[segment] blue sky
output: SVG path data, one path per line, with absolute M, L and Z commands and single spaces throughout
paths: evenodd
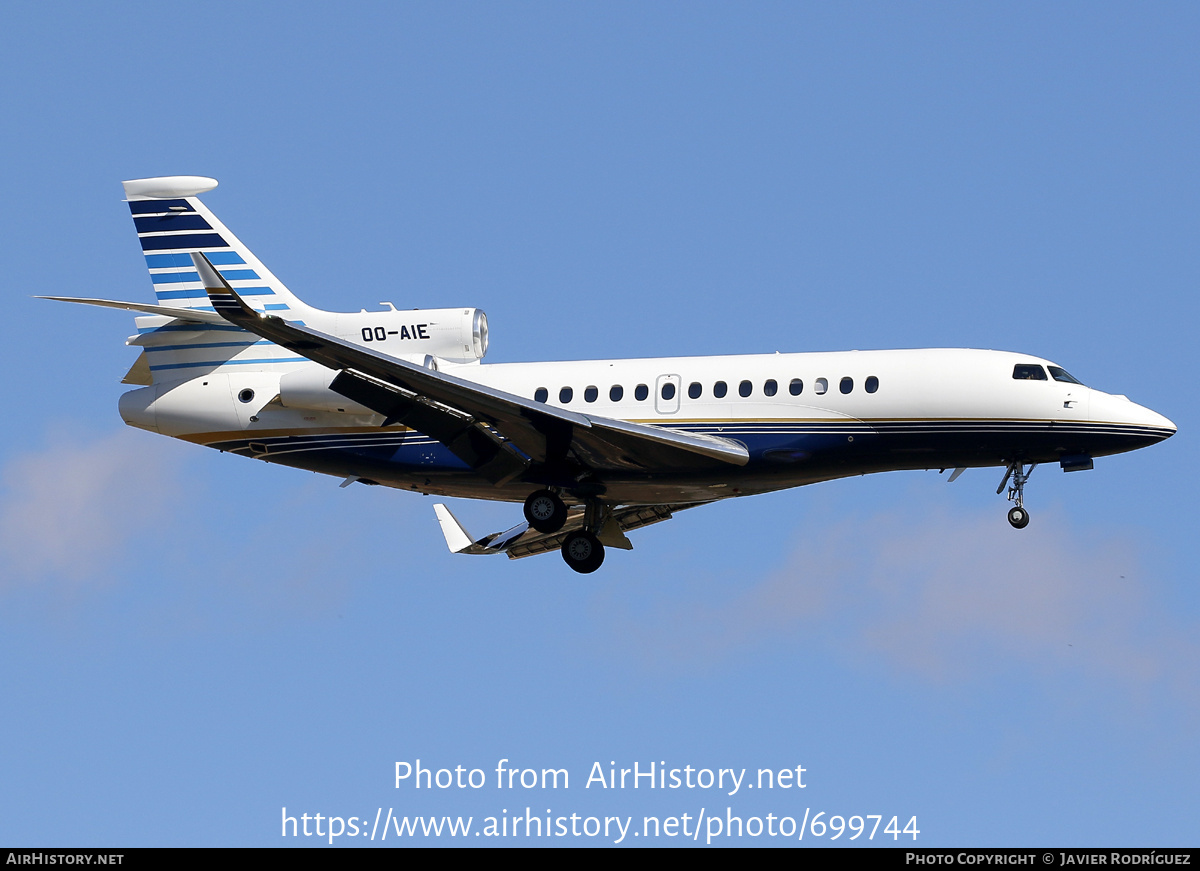
M 705 813 L 917 816 L 921 845 L 1179 845 L 1193 842 L 1200 776 L 1195 409 L 1200 16 L 1192 4 L 754 4 L 209 4 L 35 4 L 9 10 L 0 43 L 2 249 L 10 314 L 3 328 L 8 386 L 0 452 L 0 841 L 36 845 L 320 845 L 317 838 L 281 839 L 281 812 L 349 816 L 501 813 L 661 816 Z M 576 577 L 554 555 L 512 562 L 446 554 L 429 499 L 258 464 L 124 428 L 116 412 L 132 324 L 127 315 L 30 299 L 40 293 L 148 300 L 152 294 L 118 182 L 182 172 L 221 180 L 205 201 L 302 299 L 325 308 L 481 306 L 491 318 L 491 361 L 937 346 L 1015 349 L 1055 359 L 1093 387 L 1127 395 L 1175 420 L 1180 434 L 1149 450 L 1103 460 L 1087 475 L 1040 468 L 1027 491 L 1033 524 L 1019 534 L 1006 524 L 997 471 L 878 475 L 705 507 L 638 534 L 595 575 Z M 704 768 L 805 767 L 805 791 L 605 790 L 583 787 L 594 762 Z M 397 790 L 394 764 L 419 759 L 430 768 L 568 768 L 569 790 Z M 479 533 L 515 523 L 517 506 L 455 502 L 459 518 Z

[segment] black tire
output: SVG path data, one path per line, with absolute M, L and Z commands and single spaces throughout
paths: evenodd
M 1015 506 L 1008 512 L 1008 521 L 1015 529 L 1023 529 L 1029 524 L 1030 516 L 1028 512 L 1023 507 Z
M 574 571 L 585 574 L 596 571 L 604 561 L 604 547 L 592 533 L 580 530 L 568 533 L 562 545 L 561 550 L 564 560 Z
M 539 532 L 544 533 L 554 533 L 562 528 L 567 518 L 567 508 L 561 499 L 550 490 L 540 490 L 533 493 L 526 499 L 523 507 L 524 515 L 529 525 Z

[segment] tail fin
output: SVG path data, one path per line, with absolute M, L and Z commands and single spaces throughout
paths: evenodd
M 217 187 L 216 179 L 196 176 L 173 176 L 124 181 L 123 185 L 159 304 L 179 308 L 212 309 L 189 253 L 201 250 L 223 276 L 254 309 L 273 312 L 289 320 L 303 318 L 309 307 L 299 301 L 213 214 L 196 196 Z

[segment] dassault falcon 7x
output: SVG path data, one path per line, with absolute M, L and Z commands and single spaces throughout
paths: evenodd
M 1034 466 L 1055 462 L 1065 471 L 1092 469 L 1093 459 L 1155 444 L 1176 432 L 1170 420 L 1125 398 L 1085 387 L 1059 365 L 1027 354 L 981 350 L 936 349 L 498 364 L 482 365 L 488 344 L 487 318 L 478 308 L 402 310 L 387 302 L 379 312 L 330 313 L 303 304 L 196 198 L 218 183 L 205 177 L 177 176 L 124 181 L 124 189 L 157 298 L 157 304 L 62 297 L 49 298 L 136 311 L 137 334 L 126 341 L 142 350 L 123 382 L 139 386 L 119 399 L 126 424 L 243 456 L 342 477 L 344 486 L 357 482 L 444 496 L 523 502 L 525 523 L 481 538 L 469 535 L 444 504 L 433 506 L 451 552 L 525 557 L 557 549 L 575 572 L 597 570 L 607 547 L 630 549 L 627 532 L 716 500 L 888 470 L 952 469 L 951 481 L 968 467 L 1002 467 L 1012 527 L 1026 527 L 1025 486 Z

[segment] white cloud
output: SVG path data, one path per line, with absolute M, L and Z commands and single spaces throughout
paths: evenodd
M 1050 512 L 1041 512 L 1030 527 L 1019 532 L 1008 527 L 1001 511 L 953 516 L 918 512 L 860 518 L 801 529 L 799 543 L 784 567 L 719 602 L 669 601 L 638 614 L 613 615 L 613 629 L 654 667 L 683 668 L 707 667 L 764 645 L 797 645 L 872 669 L 883 668 L 928 682 L 957 682 L 1007 670 L 1015 663 L 1039 673 L 1084 675 L 1136 691 L 1151 685 L 1180 691 L 1200 680 L 1199 627 L 1183 625 L 1156 596 L 1158 586 L 1139 565 L 1137 545 L 1130 538 L 1081 533 Z
M 179 490 L 175 475 L 168 461 L 169 452 L 145 434 L 124 430 L 83 444 L 52 438 L 46 449 L 13 457 L 4 466 L 0 496 L 0 590 L 49 579 L 83 582 L 102 578 L 117 564 L 132 537 L 153 532 L 156 516 L 170 494 Z

